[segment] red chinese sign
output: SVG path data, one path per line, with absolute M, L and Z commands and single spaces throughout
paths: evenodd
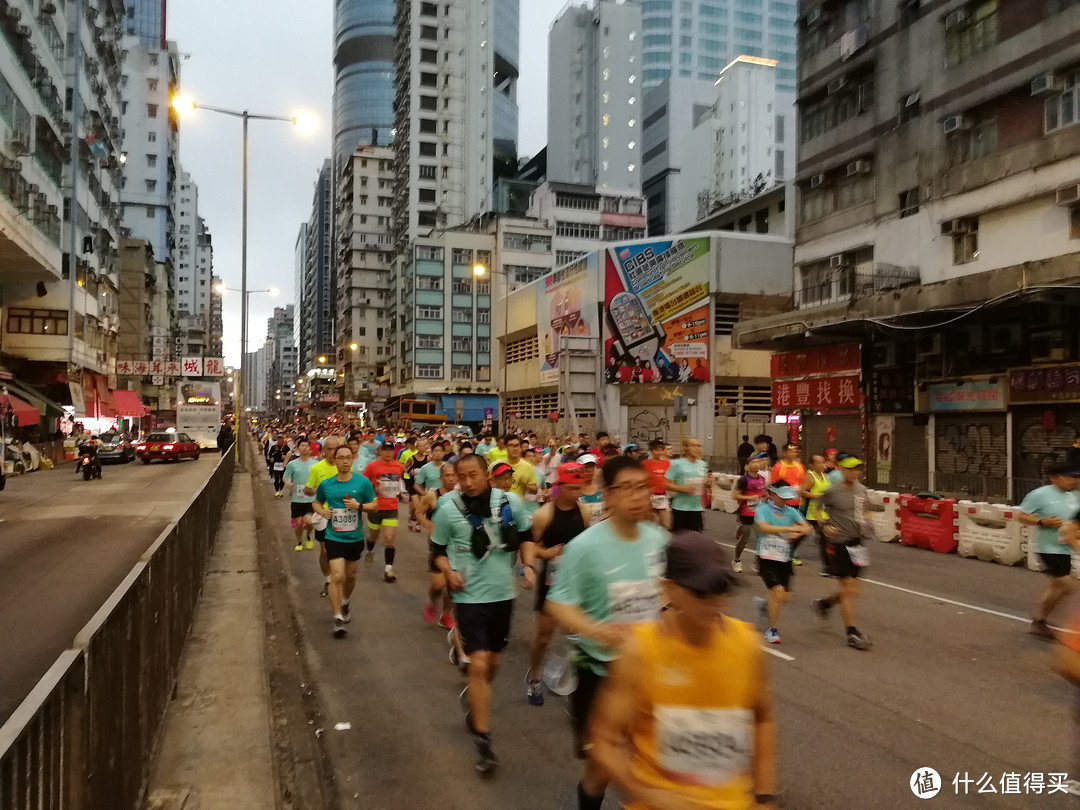
M 860 405 L 860 380 L 858 375 L 846 375 L 814 379 L 790 380 L 775 380 L 772 385 L 772 409 L 778 411 L 810 410 L 817 411 L 846 411 L 857 410 Z
M 1043 403 L 1080 401 L 1080 365 L 1071 365 L 1042 368 L 1014 369 L 1009 372 L 1009 399 L 1011 403 Z
M 838 346 L 816 347 L 794 352 L 774 353 L 771 359 L 771 376 L 776 377 L 789 377 L 855 371 L 861 370 L 861 353 L 859 344 L 847 344 Z

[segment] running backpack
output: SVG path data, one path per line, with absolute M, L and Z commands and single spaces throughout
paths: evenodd
M 509 499 L 504 491 L 492 487 L 490 497 L 490 517 L 486 519 L 468 512 L 459 492 L 455 491 L 451 493 L 452 499 L 462 516 L 469 524 L 472 529 L 471 548 L 473 555 L 478 559 L 483 559 L 492 550 L 501 550 L 516 554 L 521 542 L 519 534 L 513 523 L 513 516 Z M 499 539 L 493 538 L 494 528 L 493 524 L 497 525 L 499 530 Z

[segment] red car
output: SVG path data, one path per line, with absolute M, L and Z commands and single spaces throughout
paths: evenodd
M 156 459 L 175 461 L 179 462 L 183 458 L 187 457 L 198 461 L 200 454 L 200 445 L 184 433 L 150 433 L 136 445 L 136 455 L 143 464 L 147 464 Z

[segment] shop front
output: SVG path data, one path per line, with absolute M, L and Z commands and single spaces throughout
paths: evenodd
M 1080 364 L 1013 369 L 1008 372 L 1008 397 L 1012 428 L 1012 471 L 1015 481 L 1015 496 L 1018 500 L 1028 491 L 1044 483 L 1047 470 L 1054 464 L 1066 461 L 1069 449 L 1080 434 Z

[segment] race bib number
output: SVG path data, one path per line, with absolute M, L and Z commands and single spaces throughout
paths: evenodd
M 704 709 L 688 707 L 656 705 L 654 709 L 656 720 L 656 748 L 660 768 L 675 781 L 689 785 L 721 786 L 748 772 L 750 767 L 753 726 L 753 715 L 749 709 Z
M 380 493 L 382 497 L 391 498 L 396 498 L 402 492 L 402 484 L 400 478 L 386 478 L 380 480 Z
M 660 599 L 658 583 L 654 580 L 639 580 L 608 583 L 608 620 L 615 624 L 635 624 L 654 620 L 659 616 Z
M 658 550 L 646 553 L 645 562 L 647 576 L 654 578 L 659 578 L 663 576 L 666 569 L 666 549 L 658 549 Z
M 867 546 L 858 545 L 856 546 L 847 546 L 847 550 L 852 564 L 858 567 L 864 567 L 869 565 L 869 552 Z
M 790 543 L 779 537 L 774 535 L 764 535 L 759 538 L 758 553 L 758 557 L 761 559 L 783 562 L 787 562 L 789 558 Z
M 332 508 L 332 512 L 331 527 L 333 531 L 345 533 L 356 531 L 359 527 L 359 512 L 343 508 Z
M 273 470 L 279 472 L 285 470 L 285 464 L 281 462 L 275 462 L 273 465 Z
M 665 510 L 669 508 L 670 504 L 668 496 L 664 494 L 653 494 L 651 497 L 651 507 L 655 510 Z
M 588 503 L 590 514 L 590 523 L 594 524 L 600 521 L 602 518 L 604 510 L 604 505 L 602 502 Z

